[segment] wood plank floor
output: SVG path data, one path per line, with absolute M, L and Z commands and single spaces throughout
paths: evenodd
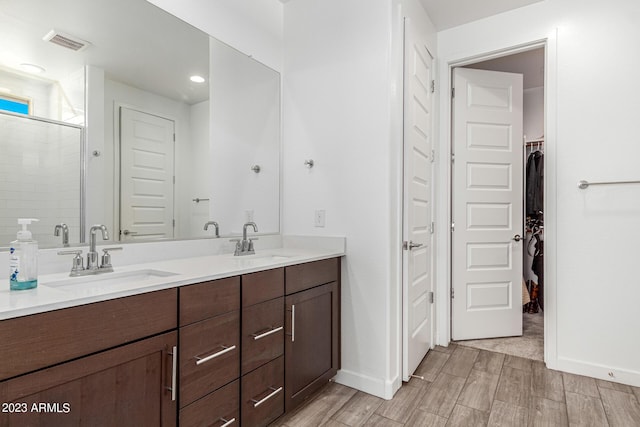
M 275 421 L 272 426 L 282 427 L 409 426 L 551 426 L 596 426 L 627 427 L 640 426 L 640 388 L 627 386 L 547 369 L 542 362 L 508 355 L 451 344 L 448 348 L 438 347 L 430 351 L 416 371 L 416 375 L 423 376 L 424 380 L 415 378 L 401 387 L 392 400 L 385 400 L 332 382 L 298 409 Z

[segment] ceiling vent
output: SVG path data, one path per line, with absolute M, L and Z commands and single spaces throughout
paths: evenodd
M 76 37 L 54 30 L 52 30 L 43 37 L 43 41 L 44 40 L 63 47 L 75 51 L 82 51 L 92 44 L 91 43 Z

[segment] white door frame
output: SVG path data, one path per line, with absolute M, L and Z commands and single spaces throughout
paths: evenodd
M 448 345 L 451 338 L 451 301 L 450 296 L 452 281 L 452 238 L 450 230 L 452 208 L 452 169 L 451 164 L 452 142 L 452 112 L 451 108 L 452 72 L 453 68 L 541 47 L 545 47 L 545 183 L 544 193 L 545 231 L 545 266 L 544 357 L 547 367 L 553 369 L 557 367 L 557 318 L 556 301 L 557 297 L 556 280 L 557 231 L 556 184 L 557 180 L 556 161 L 557 139 L 557 30 L 536 40 L 525 40 L 519 43 L 484 50 L 444 59 L 440 63 L 439 75 L 442 77 L 439 83 L 441 94 L 439 137 L 440 144 L 439 148 L 438 177 L 443 180 L 437 186 L 439 192 L 434 203 L 437 209 L 436 218 L 436 232 L 439 236 L 436 272 L 438 276 L 436 293 L 437 331 L 436 341 L 440 345 Z

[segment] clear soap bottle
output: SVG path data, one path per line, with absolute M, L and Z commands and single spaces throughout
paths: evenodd
M 22 225 L 22 230 L 18 231 L 17 236 L 17 240 L 11 242 L 10 251 L 10 290 L 22 290 L 37 288 L 37 264 L 38 246 L 37 241 L 33 240 L 32 234 L 27 228 L 27 226 L 38 219 L 18 219 L 18 224 Z

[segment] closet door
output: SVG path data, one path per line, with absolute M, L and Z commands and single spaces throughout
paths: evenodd
M 522 285 L 523 226 L 522 163 L 523 77 L 519 74 L 457 68 L 454 72 L 455 95 L 453 100 L 454 108 L 453 218 L 452 339 L 460 340 L 522 335 Z

